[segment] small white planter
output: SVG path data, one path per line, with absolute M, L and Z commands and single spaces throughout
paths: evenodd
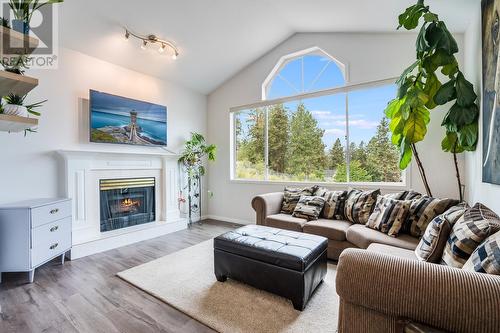
M 25 106 L 10 104 L 5 104 L 3 108 L 4 108 L 4 114 L 11 115 L 13 115 L 23 117 L 28 117 L 28 112 L 26 107 Z

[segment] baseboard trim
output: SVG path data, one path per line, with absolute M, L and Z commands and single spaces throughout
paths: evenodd
M 255 224 L 255 222 L 245 220 L 241 219 L 237 219 L 223 216 L 213 215 L 207 214 L 209 215 L 206 215 L 202 216 L 202 219 L 212 219 L 227 222 L 246 225 L 252 224 Z

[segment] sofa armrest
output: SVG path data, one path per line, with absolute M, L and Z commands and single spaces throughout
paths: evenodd
M 252 200 L 252 206 L 256 213 L 256 223 L 259 225 L 265 225 L 266 223 L 265 221 L 267 216 L 280 213 L 284 194 L 281 192 L 275 192 L 273 193 L 269 193 L 256 196 Z
M 400 258 L 393 256 L 356 249 L 347 249 L 340 256 L 337 269 L 336 284 L 337 292 L 343 302 L 354 304 L 386 315 L 403 319 L 407 319 L 451 332 L 500 332 L 500 276 L 496 276 L 479 273 L 469 272 L 454 268 Z

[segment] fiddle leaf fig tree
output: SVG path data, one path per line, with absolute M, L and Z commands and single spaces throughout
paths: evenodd
M 442 149 L 453 154 L 456 169 L 460 198 L 463 199 L 462 189 L 457 159 L 457 154 L 467 151 L 474 151 L 477 146 L 479 109 L 476 103 L 477 97 L 472 84 L 468 82 L 460 70 L 455 54 L 459 51 L 457 43 L 443 21 L 425 5 L 423 0 L 418 0 L 417 4 L 406 9 L 399 17 L 399 28 L 410 30 L 416 29 L 422 23 L 416 42 L 416 61 L 405 70 L 397 81 L 398 89 L 397 97 L 389 103 L 385 111 L 386 115 L 390 120 L 389 127 L 392 133 L 392 142 L 400 149 L 400 169 L 406 169 L 414 156 L 428 195 L 432 195 L 423 166 L 419 157 L 416 144 L 424 139 L 430 119 L 430 112 L 439 105 L 452 104 L 441 123 L 445 130 L 445 136 L 441 144 Z

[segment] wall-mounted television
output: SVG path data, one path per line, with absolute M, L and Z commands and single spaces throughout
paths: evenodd
M 126 144 L 148 146 L 167 146 L 167 107 L 151 103 L 118 96 L 93 90 L 90 90 L 90 141 L 100 143 Z

